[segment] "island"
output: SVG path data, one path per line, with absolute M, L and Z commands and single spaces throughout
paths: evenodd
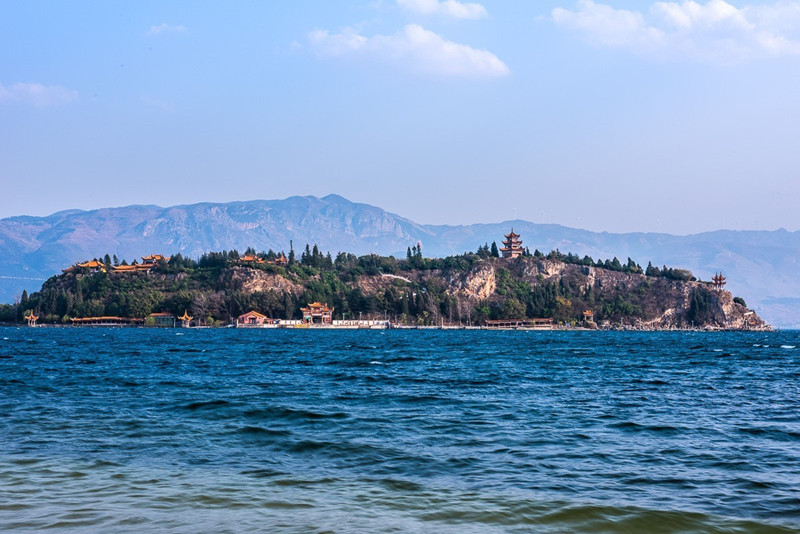
M 236 250 L 207 253 L 196 259 L 175 255 L 150 254 L 132 262 L 113 260 L 108 255 L 76 263 L 46 281 L 38 292 L 22 295 L 18 303 L 0 306 L 0 322 L 32 325 L 209 326 L 281 327 L 287 326 L 327 328 L 369 326 L 467 328 L 529 328 L 767 330 L 771 327 L 725 288 L 726 278 L 719 272 L 709 281 L 698 280 L 687 270 L 649 264 L 644 268 L 629 257 L 625 263 L 616 258 L 601 261 L 555 250 L 546 254 L 523 246 L 520 235 L 511 230 L 500 243 L 483 244 L 475 251 L 442 258 L 423 257 L 421 245 L 409 246 L 404 257 L 322 253 L 316 245 L 306 247 L 298 256 L 294 250 L 257 252 L 253 247 L 241 254 Z

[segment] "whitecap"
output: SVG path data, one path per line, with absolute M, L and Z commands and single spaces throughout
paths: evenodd
M 713 349 L 713 352 L 723 352 L 723 349 Z
M 5 337 L 4 336 L 3 340 L 8 340 L 11 338 Z
M 781 348 L 786 349 L 793 349 L 797 347 L 794 345 L 781 345 Z
M 384 365 L 384 363 L 379 361 L 370 361 L 372 362 L 368 362 L 372 365 Z
M 179 336 L 185 335 L 182 333 L 177 333 L 174 335 Z

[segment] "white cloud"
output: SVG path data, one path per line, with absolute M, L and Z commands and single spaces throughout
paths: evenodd
M 441 15 L 461 19 L 478 19 L 488 16 L 487 10 L 481 4 L 475 3 L 466 3 L 455 0 L 397 0 L 397 4 L 403 8 L 410 11 L 426 15 Z
M 78 96 L 78 92 L 59 86 L 47 86 L 36 83 L 17 83 L 7 87 L 0 83 L 0 103 L 9 102 L 16 102 L 30 104 L 41 107 L 60 104 L 76 99 Z
M 162 23 L 158 25 L 152 25 L 148 31 L 146 35 L 156 35 L 170 33 L 182 33 L 187 31 L 186 27 L 182 25 L 170 25 L 166 23 Z
M 787 55 L 800 55 L 800 1 L 782 1 L 771 4 L 752 5 L 739 8 L 723 0 L 710 0 L 704 3 L 688 0 L 680 2 L 654 2 L 647 12 L 623 10 L 589 0 L 579 0 L 574 11 L 556 7 L 550 14 L 556 25 L 575 31 L 597 45 L 628 49 L 640 55 L 667 58 L 687 58 L 716 63 L 734 63 L 754 58 Z
M 510 73 L 508 66 L 496 56 L 490 52 L 447 40 L 435 33 L 415 24 L 410 24 L 394 35 L 378 35 L 366 37 L 351 29 L 335 34 L 324 31 L 316 31 L 309 34 L 309 40 L 312 50 L 324 57 L 356 57 L 370 60 L 393 63 L 410 70 L 423 72 L 439 76 L 482 78 L 502 77 Z

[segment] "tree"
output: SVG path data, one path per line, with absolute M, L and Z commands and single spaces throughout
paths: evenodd
M 690 298 L 689 308 L 687 312 L 687 319 L 692 322 L 696 327 L 712 321 L 713 317 L 709 300 L 709 296 L 707 291 L 698 288 L 692 291 Z
M 500 313 L 504 319 L 524 319 L 526 316 L 526 308 L 520 301 L 513 297 L 509 297 L 503 302 Z
M 192 299 L 191 306 L 192 312 L 196 319 L 202 324 L 206 322 L 210 309 L 210 301 L 208 297 L 205 293 L 199 293 Z
M 491 256 L 496 258 L 500 256 L 499 251 L 497 245 L 495 241 L 493 241 L 491 247 Z

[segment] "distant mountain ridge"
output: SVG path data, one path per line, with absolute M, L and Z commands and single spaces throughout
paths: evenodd
M 173 254 L 178 252 L 195 258 L 207 251 L 228 249 L 289 250 L 291 241 L 296 251 L 315 242 L 323 251 L 404 255 L 408 247 L 421 242 L 425 256 L 444 256 L 476 249 L 484 243 L 499 242 L 512 226 L 522 237 L 525 246 L 545 252 L 555 249 L 603 259 L 617 257 L 624 262 L 629 256 L 644 266 L 650 261 L 655 265 L 688 268 L 700 279 L 709 279 L 719 270 L 729 278 L 728 290 L 742 297 L 769 322 L 780 327 L 800 327 L 800 284 L 797 261 L 800 254 L 800 232 L 777 231 L 717 231 L 684 236 L 655 233 L 599 233 L 550 224 L 536 224 L 519 220 L 457 226 L 420 224 L 371 205 L 355 203 L 335 194 L 320 198 L 312 196 L 224 203 L 205 203 L 167 207 L 149 205 L 99 209 L 90 211 L 67 210 L 44 217 L 22 216 L 0 219 L 0 302 L 10 302 L 24 290 L 36 291 L 44 280 L 74 262 L 112 253 L 129 260 L 152 253 Z

